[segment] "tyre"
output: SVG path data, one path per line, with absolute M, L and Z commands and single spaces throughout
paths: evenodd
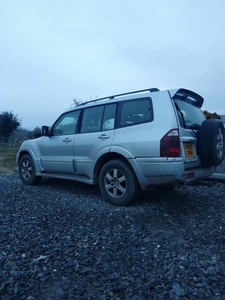
M 32 159 L 30 155 L 26 154 L 20 159 L 19 164 L 19 171 L 20 177 L 23 183 L 27 185 L 32 185 L 37 184 L 40 182 L 41 178 L 41 176 L 36 176 L 36 172 L 34 164 Z
M 111 160 L 104 165 L 101 170 L 99 176 L 99 185 L 102 195 L 106 201 L 114 205 L 120 206 L 124 206 L 130 204 L 135 201 L 139 193 L 139 185 L 131 167 L 125 161 L 121 160 Z
M 220 165 L 223 161 L 225 154 L 225 134 L 224 127 L 222 122 L 218 120 L 205 120 L 202 124 L 199 131 L 198 136 L 198 154 L 200 157 L 203 166 L 216 166 Z

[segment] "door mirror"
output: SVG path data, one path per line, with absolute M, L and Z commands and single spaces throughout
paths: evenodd
M 49 136 L 49 127 L 47 126 L 42 126 L 42 136 Z

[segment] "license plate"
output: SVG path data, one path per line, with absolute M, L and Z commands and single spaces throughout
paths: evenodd
M 193 157 L 195 156 L 194 152 L 193 145 L 192 143 L 184 143 L 184 148 L 186 157 L 189 158 Z

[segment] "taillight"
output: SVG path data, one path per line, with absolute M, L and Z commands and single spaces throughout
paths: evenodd
M 160 141 L 160 157 L 179 157 L 180 150 L 180 146 L 179 135 L 178 129 L 172 129 L 164 135 Z

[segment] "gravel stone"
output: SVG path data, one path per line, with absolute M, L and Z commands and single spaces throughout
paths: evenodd
M 225 240 L 225 184 L 218 181 L 202 181 L 199 185 L 178 187 L 171 190 L 160 188 L 153 188 L 141 195 L 139 201 L 128 207 L 116 207 L 104 202 L 98 188 L 71 181 L 46 178 L 37 186 L 26 186 L 20 181 L 18 173 L 0 176 L 0 300 L 20 299 L 33 300 L 100 299 L 104 300 L 179 299 L 225 299 L 225 254 L 224 250 Z M 217 172 L 225 173 L 224 164 L 217 168 Z

